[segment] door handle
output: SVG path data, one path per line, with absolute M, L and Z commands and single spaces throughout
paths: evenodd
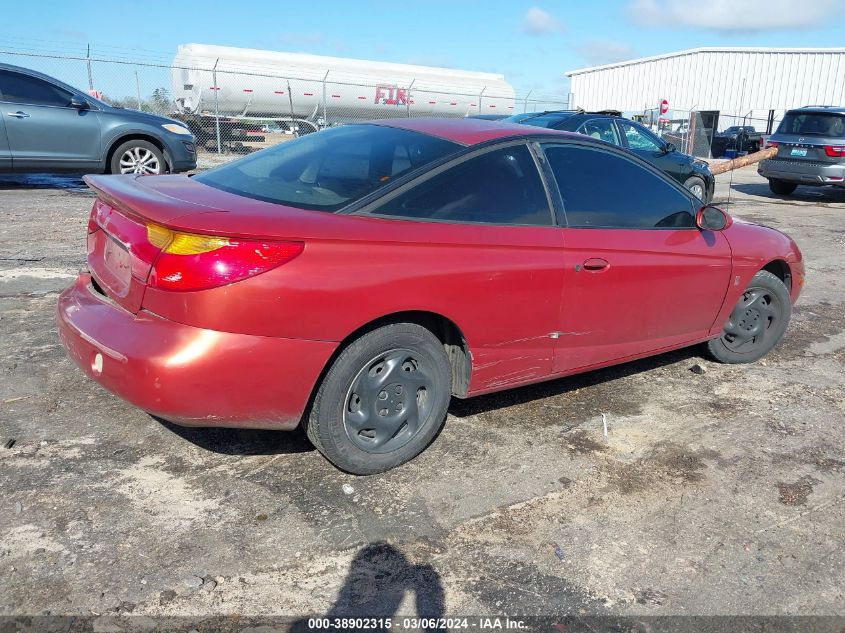
M 584 270 L 591 272 L 600 272 L 608 269 L 610 265 L 608 261 L 604 259 L 600 258 L 590 258 L 584 261 L 583 266 Z
M 21 119 L 24 118 L 29 118 L 31 115 L 22 111 L 19 111 L 15 112 L 11 112 L 7 113 L 7 116 L 9 116 Z

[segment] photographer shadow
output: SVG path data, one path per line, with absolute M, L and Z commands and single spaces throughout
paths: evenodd
M 327 620 L 328 627 L 309 627 L 308 619 L 299 620 L 292 625 L 290 631 L 296 633 L 319 630 L 370 631 L 389 631 L 392 627 L 383 620 L 394 618 L 407 592 L 411 592 L 415 601 L 417 618 L 424 620 L 435 620 L 444 617 L 445 597 L 439 574 L 429 564 L 419 565 L 411 563 L 399 550 L 384 542 L 374 542 L 362 548 L 353 559 L 343 585 L 335 602 L 325 615 L 314 615 L 312 619 Z M 350 626 L 335 627 L 335 619 L 369 619 L 362 627 Z M 435 628 L 423 628 L 427 631 L 446 630 Z

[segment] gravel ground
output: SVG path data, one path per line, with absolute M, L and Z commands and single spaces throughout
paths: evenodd
M 783 343 L 764 361 L 746 366 L 721 366 L 702 359 L 693 348 L 589 374 L 453 404 L 445 428 L 433 446 L 414 462 L 383 475 L 357 479 L 334 470 L 298 433 L 184 429 L 159 422 L 108 393 L 83 376 L 66 357 L 53 327 L 56 296 L 84 262 L 84 232 L 92 197 L 77 178 L 0 178 L 0 441 L 0 614 L 283 615 L 363 613 L 605 615 L 845 615 L 845 329 L 843 268 L 845 192 L 800 189 L 792 199 L 774 197 L 752 167 L 719 178 L 717 202 L 730 197 L 733 214 L 787 231 L 798 241 L 807 259 L 808 283 Z M 610 433 L 604 438 L 601 414 L 606 413 Z

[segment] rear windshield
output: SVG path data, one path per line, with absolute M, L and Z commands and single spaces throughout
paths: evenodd
M 845 137 L 845 116 L 834 113 L 787 113 L 777 130 L 777 134 L 795 134 L 808 136 Z
M 546 128 L 552 128 L 564 120 L 572 116 L 575 113 L 548 113 L 526 118 L 524 118 L 518 122 L 528 125 Z
M 416 132 L 383 126 L 363 124 L 338 127 L 307 135 L 199 174 L 194 179 L 207 185 L 246 197 L 312 210 L 335 211 L 367 195 L 409 171 L 453 153 L 462 148 L 458 144 Z

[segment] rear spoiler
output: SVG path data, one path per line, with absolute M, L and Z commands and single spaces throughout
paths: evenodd
M 166 195 L 167 185 L 171 182 L 176 185 L 168 176 L 147 176 L 130 174 L 132 175 L 87 175 L 83 177 L 84 182 L 92 189 L 101 200 L 125 214 L 141 220 L 165 224 L 184 216 L 198 213 L 222 210 L 210 205 L 193 202 Z M 148 178 L 156 179 L 156 188 L 145 186 L 143 181 Z M 183 184 L 183 177 L 178 177 L 178 185 Z

